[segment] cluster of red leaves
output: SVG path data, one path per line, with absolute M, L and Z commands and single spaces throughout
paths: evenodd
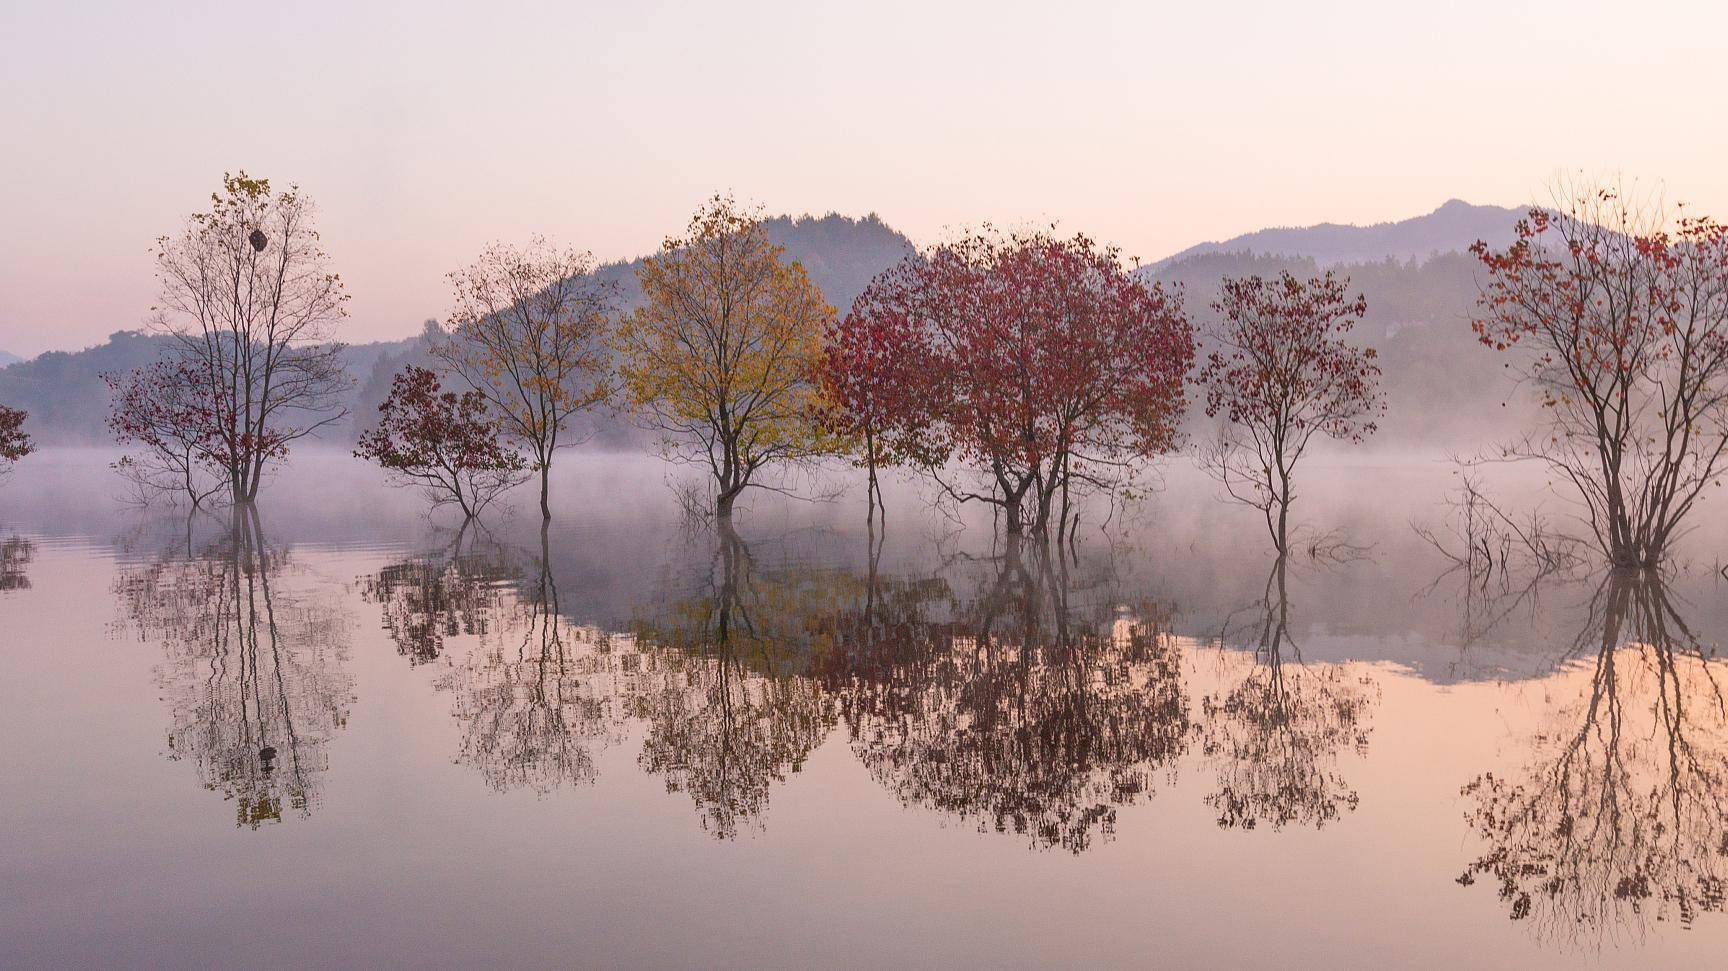
M 213 461 L 220 448 L 222 422 L 221 411 L 207 384 L 190 363 L 160 361 L 118 376 L 110 374 L 101 375 L 110 390 L 110 411 L 106 422 L 121 444 L 138 443 L 159 453 L 177 453 Z
M 22 426 L 28 415 L 22 410 L 0 405 L 0 465 L 9 464 L 23 458 L 34 451 L 34 445 L 29 435 L 22 430 Z
M 1173 448 L 1184 399 L 1184 378 L 1193 360 L 1193 335 L 1178 298 L 1142 284 L 1122 269 L 1120 253 L 1080 235 L 1064 239 L 1040 232 L 1000 237 L 980 233 L 905 261 L 876 278 L 831 333 L 826 382 L 846 430 L 879 435 L 891 456 L 934 465 L 952 458 L 1008 477 L 1047 474 L 1060 462 L 1111 462 L 1155 454 Z
M 1206 408 L 1208 416 L 1224 415 L 1232 424 L 1260 431 L 1265 441 L 1284 441 L 1297 448 L 1316 432 L 1341 440 L 1360 441 L 1377 428 L 1373 418 L 1385 408 L 1379 395 L 1376 350 L 1348 344 L 1347 334 L 1366 311 L 1365 297 L 1348 295 L 1348 282 L 1330 274 L 1302 282 L 1286 272 L 1274 281 L 1257 276 L 1224 280 L 1213 308 L 1222 318 L 1216 335 L 1222 347 L 1209 354 L 1199 377 L 1207 387 Z
M 1525 341 L 1537 348 L 1538 368 L 1558 367 L 1566 379 L 1548 389 L 1548 404 L 1575 393 L 1591 401 L 1629 394 L 1628 381 L 1657 365 L 1685 356 L 1713 362 L 1728 352 L 1728 331 L 1721 326 L 1697 326 L 1702 318 L 1721 315 L 1728 292 L 1728 228 L 1708 217 L 1682 217 L 1673 230 L 1640 226 L 1641 213 L 1625 204 L 1614 190 L 1605 189 L 1582 201 L 1578 212 L 1561 215 L 1534 208 L 1516 226 L 1516 241 L 1501 252 L 1479 242 L 1471 249 L 1489 273 L 1472 326 L 1483 344 L 1503 351 Z
M 444 390 L 436 372 L 412 365 L 394 376 L 391 392 L 379 407 L 379 423 L 360 437 L 355 454 L 389 470 L 420 478 L 430 475 L 460 475 L 476 472 L 518 472 L 527 469 L 526 459 L 502 443 L 497 421 L 491 413 L 485 395 L 472 390 L 459 394 Z

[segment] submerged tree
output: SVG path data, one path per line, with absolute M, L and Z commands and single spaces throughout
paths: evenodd
M 534 237 L 525 247 L 491 244 L 472 265 L 449 275 L 456 293 L 449 340 L 436 343 L 432 351 L 497 413 L 504 431 L 531 454 L 540 479 L 542 517 L 550 518 L 549 491 L 550 469 L 556 450 L 578 442 L 570 427 L 574 416 L 605 401 L 613 392 L 605 341 L 616 295 L 611 287 L 594 279 L 592 256 Z
M 184 495 L 194 508 L 230 484 L 217 464 L 219 400 L 191 363 L 183 361 L 159 361 L 121 375 L 103 375 L 110 392 L 110 410 L 106 422 L 119 444 L 138 447 L 115 462 L 114 468 L 132 483 L 141 502 L 159 495 Z
M 1037 231 L 1004 237 L 982 232 L 909 259 L 876 279 L 839 329 L 842 353 L 830 359 L 841 410 L 857 428 L 874 430 L 900 454 L 913 457 L 955 500 L 991 503 L 1001 511 L 1008 531 L 1046 530 L 1054 512 L 1066 523 L 1068 494 L 1073 485 L 1109 487 L 1129 475 L 1135 463 L 1174 448 L 1193 349 L 1191 329 L 1176 298 L 1127 274 L 1118 251 L 1079 235 L 1066 239 Z M 981 484 L 949 481 L 947 465 L 955 459 L 982 479 Z
M 4 475 L 17 461 L 34 452 L 34 444 L 29 434 L 23 431 L 22 427 L 27 417 L 27 413 L 20 409 L 16 409 L 0 405 L 0 475 Z
M 1286 272 L 1276 281 L 1255 276 L 1225 280 L 1214 308 L 1222 317 L 1209 335 L 1220 347 L 1208 356 L 1199 378 L 1207 387 L 1206 414 L 1225 417 L 1218 441 L 1201 456 L 1232 498 L 1261 510 L 1279 555 L 1289 552 L 1288 513 L 1294 499 L 1293 470 L 1316 434 L 1357 443 L 1376 429 L 1374 418 L 1384 410 L 1374 349 L 1357 347 L 1347 340 L 1348 332 L 1367 310 L 1365 298 L 1348 296 L 1348 282 L 1330 274 L 1303 282 Z
M 694 214 L 684 237 L 670 237 L 638 272 L 645 303 L 621 321 L 616 339 L 622 378 L 631 403 L 647 424 L 661 432 L 668 457 L 704 464 L 714 478 L 716 515 L 729 518 L 739 495 L 751 487 L 777 488 L 762 479 L 765 472 L 834 452 L 839 444 L 824 426 L 820 376 L 826 324 L 833 312 L 799 264 L 782 261 L 783 250 L 771 242 L 759 215 L 743 210 L 728 197 L 716 196 Z
M 1489 273 L 1473 326 L 1484 345 L 1519 354 L 1528 377 L 1543 396 L 1549 427 L 1505 448 L 1506 457 L 1539 460 L 1571 484 L 1586 508 L 1589 525 L 1606 558 L 1616 567 L 1658 566 L 1705 487 L 1718 481 L 1728 459 L 1728 227 L 1711 219 L 1683 215 L 1670 227 L 1669 214 L 1658 205 L 1626 197 L 1617 187 L 1584 185 L 1561 202 L 1562 212 L 1533 209 L 1517 225 L 1517 241 L 1501 252 L 1478 242 L 1473 250 Z
M 394 377 L 391 391 L 379 407 L 379 422 L 360 436 L 354 455 L 377 463 L 399 481 L 419 485 L 433 504 L 455 503 L 467 519 L 473 519 L 496 498 L 525 479 L 529 465 L 522 456 L 502 443 L 498 418 L 493 414 L 486 397 L 473 389 L 459 395 L 443 389 L 436 373 L 412 364 Z
M 1626 924 L 1639 932 L 1650 918 L 1690 923 L 1699 913 L 1723 911 L 1728 897 L 1728 706 L 1724 702 L 1721 661 L 1693 635 L 1676 609 L 1662 579 L 1652 571 L 1609 573 L 1592 600 L 1589 618 L 1567 656 L 1576 662 L 1542 691 L 1556 702 L 1545 725 L 1528 739 L 1528 761 L 1510 773 L 1483 773 L 1461 790 L 1471 804 L 1465 818 L 1485 848 L 1458 879 L 1465 886 L 1485 877 L 1493 883 L 1513 920 L 1528 921 L 1536 935 L 1571 945 L 1596 945 Z
M 266 470 L 287 455 L 290 445 L 347 415 L 339 393 L 348 386 L 333 328 L 345 315 L 345 294 L 313 227 L 314 204 L 295 187 L 275 192 L 268 181 L 241 174 L 225 176 L 222 191 L 213 195 L 210 211 L 194 214 L 180 236 L 159 238 L 156 251 L 160 293 L 155 324 L 175 339 L 169 365 L 162 376 L 198 382 L 198 388 L 176 392 L 170 399 L 205 403 L 209 410 L 204 457 L 217 468 L 234 503 L 253 503 Z
M 390 564 L 363 580 L 362 595 L 381 606 L 384 626 L 399 651 L 412 665 L 427 664 L 443 657 L 447 638 L 459 636 L 485 637 L 505 620 L 502 605 L 504 584 L 519 578 L 520 573 L 500 552 L 464 543 L 473 538 L 465 521 L 447 550 Z

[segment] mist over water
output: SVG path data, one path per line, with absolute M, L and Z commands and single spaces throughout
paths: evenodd
M 828 469 L 821 484 L 853 486 L 832 503 L 755 496 L 728 533 L 687 519 L 672 488 L 682 471 L 651 458 L 573 452 L 553 478 L 553 520 L 544 533 L 531 496 L 466 530 L 344 453 L 307 451 L 265 486 L 255 517 L 127 507 L 105 451 L 65 449 L 33 455 L 0 493 L 0 820 L 13 835 L 0 854 L 7 898 L 0 906 L 0 963 L 744 965 L 1313 964 L 1631 965 L 1706 960 L 1728 941 L 1722 848 L 1728 836 L 1728 711 L 1723 704 L 1723 528 L 1705 511 L 1663 580 L 1612 578 L 1591 568 L 1459 570 L 1411 525 L 1448 539 L 1458 473 L 1428 456 L 1316 457 L 1304 466 L 1294 555 L 1280 566 L 1256 513 L 1219 501 L 1216 484 L 1181 461 L 1165 465 L 1142 503 L 1088 507 L 1067 556 L 1010 547 L 975 510 L 946 510 L 917 482 L 890 480 L 885 530 L 869 534 L 855 471 Z M 1485 482 L 1505 509 L 1545 511 L 1553 529 L 1577 529 L 1539 475 L 1499 468 Z

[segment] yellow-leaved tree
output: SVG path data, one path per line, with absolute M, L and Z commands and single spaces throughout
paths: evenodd
M 538 236 L 523 247 L 493 243 L 472 266 L 449 274 L 455 291 L 451 338 L 432 347 L 434 355 L 488 401 L 505 436 L 527 449 L 540 476 L 542 514 L 549 519 L 548 472 L 557 447 L 576 443 L 568 428 L 572 416 L 607 399 L 613 390 L 605 340 L 615 301 L 612 287 L 593 279 L 594 260 L 586 253 L 557 246 Z
M 835 451 L 839 443 L 822 427 L 823 398 L 817 371 L 823 359 L 826 325 L 834 312 L 798 263 L 785 263 L 757 213 L 743 210 L 728 196 L 714 196 L 693 215 L 684 238 L 672 237 L 638 272 L 644 303 L 621 321 L 614 338 L 623 390 L 643 422 L 660 431 L 668 458 L 706 464 L 715 479 L 717 517 L 729 520 L 737 496 L 748 487 L 782 488 L 759 477 L 763 470 L 812 460 Z

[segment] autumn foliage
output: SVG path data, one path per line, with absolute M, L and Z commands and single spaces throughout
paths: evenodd
M 483 394 L 472 389 L 461 394 L 444 390 L 435 372 L 411 365 L 394 377 L 390 394 L 379 407 L 379 423 L 360 437 L 355 456 L 378 463 L 399 480 L 420 484 L 434 504 L 455 502 L 469 519 L 526 476 L 530 465 L 522 455 L 501 443 L 500 425 Z
M 837 442 L 823 422 L 824 404 L 820 377 L 826 326 L 833 312 L 800 265 L 783 261 L 783 250 L 771 242 L 758 214 L 742 209 L 731 198 L 716 196 L 694 214 L 684 236 L 667 238 L 660 252 L 637 271 L 645 303 L 621 321 L 614 339 L 627 400 L 641 421 L 661 433 L 667 457 L 702 464 L 714 478 L 716 515 L 726 518 L 744 489 L 766 485 L 764 473 L 835 452 Z
M 1356 443 L 1376 430 L 1376 417 L 1384 411 L 1375 349 L 1355 346 L 1348 339 L 1349 332 L 1367 310 L 1365 298 L 1349 295 L 1349 283 L 1329 273 L 1303 282 L 1288 273 L 1273 281 L 1257 276 L 1225 280 L 1213 309 L 1220 317 L 1210 336 L 1218 347 L 1207 358 L 1199 376 L 1206 389 L 1206 414 L 1226 419 L 1217 441 L 1202 457 L 1232 497 L 1262 510 L 1279 553 L 1286 552 L 1294 469 L 1315 435 Z
M 826 382 L 836 400 L 841 425 L 866 440 L 872 463 L 882 456 L 918 465 L 956 499 L 999 506 L 1009 532 L 1046 528 L 1073 485 L 1110 486 L 1131 474 L 1134 463 L 1173 449 L 1184 401 L 1184 379 L 1193 359 L 1192 331 L 1177 297 L 1126 273 L 1119 252 L 1081 235 L 1061 239 L 1046 231 L 1008 235 L 980 232 L 903 262 L 875 279 L 831 337 Z M 970 471 L 970 482 L 950 478 L 951 463 Z
M 27 415 L 25 411 L 0 405 L 0 472 L 7 471 L 15 462 L 34 452 L 34 445 L 30 435 L 21 429 Z
M 154 493 L 184 493 L 195 507 L 228 483 L 221 473 L 229 466 L 219 425 L 219 402 L 208 383 L 188 361 L 163 360 L 121 375 L 103 375 L 110 392 L 110 411 L 106 422 L 120 445 L 136 447 L 114 465 L 139 491 L 139 498 L 147 499 Z
M 550 519 L 549 482 L 551 464 L 557 449 L 580 441 L 569 425 L 577 414 L 606 400 L 614 390 L 605 346 L 615 300 L 611 288 L 592 279 L 592 256 L 536 237 L 525 246 L 491 245 L 467 268 L 448 274 L 455 292 L 451 339 L 434 346 L 434 353 L 475 392 L 482 396 L 499 420 L 502 432 L 529 452 L 540 478 L 542 515 Z
M 1644 567 L 1659 565 L 1703 489 L 1718 480 L 1728 457 L 1728 225 L 1683 213 L 1674 219 L 1658 205 L 1629 198 L 1614 187 L 1587 186 L 1563 201 L 1565 212 L 1532 209 L 1518 225 L 1516 242 L 1501 252 L 1478 243 L 1473 250 L 1488 273 L 1473 326 L 1483 344 L 1516 355 L 1543 399 L 1550 426 L 1504 448 L 1507 457 L 1541 460 L 1575 488 L 1587 510 L 1587 519 L 1603 551 L 1615 566 Z

